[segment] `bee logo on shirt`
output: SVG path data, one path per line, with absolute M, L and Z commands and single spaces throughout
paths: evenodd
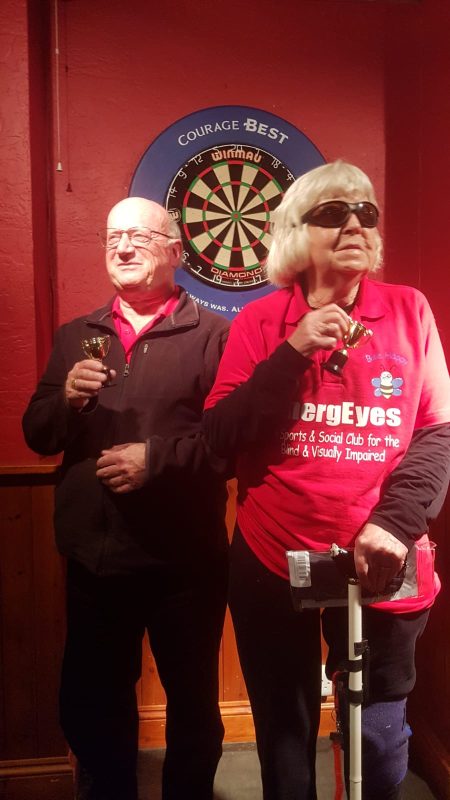
M 371 382 L 374 389 L 374 395 L 378 397 L 382 396 L 389 399 L 392 396 L 398 396 L 402 394 L 402 389 L 400 388 L 404 382 L 402 378 L 393 376 L 392 372 L 387 369 L 383 368 L 380 376 L 372 379 Z

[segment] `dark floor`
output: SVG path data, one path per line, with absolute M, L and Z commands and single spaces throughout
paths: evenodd
M 261 800 L 262 796 L 258 761 L 254 744 L 227 744 L 217 771 L 214 796 L 215 800 Z M 141 750 L 139 761 L 139 800 L 160 800 L 160 777 L 164 750 Z M 320 738 L 318 742 L 317 755 L 317 786 L 319 800 L 334 800 L 335 794 L 333 759 L 331 744 L 328 739 Z M 416 775 L 409 771 L 405 783 L 403 800 L 435 800 L 434 796 L 423 781 Z

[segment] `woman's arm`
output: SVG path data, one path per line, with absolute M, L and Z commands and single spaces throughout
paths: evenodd
M 437 516 L 445 499 L 449 481 L 450 449 L 450 422 L 419 429 L 415 432 L 403 459 L 387 478 L 382 488 L 380 500 L 370 515 L 369 521 L 389 531 L 398 539 L 409 548 L 428 529 L 428 521 Z
M 286 418 L 291 404 L 298 394 L 299 377 L 311 366 L 310 355 L 321 349 L 331 350 L 343 334 L 348 324 L 348 317 L 339 306 L 332 304 L 304 314 L 290 337 L 268 355 L 261 328 L 253 330 L 244 313 L 233 323 L 214 387 L 205 404 L 204 427 L 211 446 L 219 455 L 234 458 L 239 451 L 244 452 L 260 441 L 266 441 L 278 423 Z
M 288 342 L 284 342 L 265 360 L 260 362 L 244 382 L 231 389 L 230 393 L 206 409 L 204 416 L 204 429 L 208 440 L 213 450 L 222 457 L 234 458 L 239 451 L 246 451 L 252 446 L 268 436 L 276 421 L 285 418 L 296 393 L 300 376 L 308 367 L 310 362 L 296 351 Z M 207 402 L 214 401 L 214 390 L 220 390 L 220 383 L 216 382 L 213 392 Z M 221 375 L 225 375 L 227 365 L 226 361 Z

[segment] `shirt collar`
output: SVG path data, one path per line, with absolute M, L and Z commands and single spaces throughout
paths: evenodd
M 170 316 L 176 308 L 179 298 L 180 291 L 178 286 L 175 286 L 173 293 L 157 308 L 150 322 L 146 328 L 151 325 L 152 328 L 160 319 Z M 113 318 L 120 317 L 121 320 L 127 321 L 126 317 L 121 309 L 119 295 L 116 295 L 113 301 L 111 309 Z
M 361 282 L 355 307 L 361 319 L 374 320 L 384 317 L 389 309 L 384 300 L 377 281 L 364 276 Z M 297 280 L 292 287 L 292 294 L 286 316 L 286 323 L 296 325 L 306 312 L 311 310 L 305 299 L 300 283 Z

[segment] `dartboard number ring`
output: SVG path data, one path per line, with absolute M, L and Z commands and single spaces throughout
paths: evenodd
M 246 144 L 227 144 L 202 151 L 188 160 L 171 181 L 166 198 L 166 208 L 181 227 L 183 242 L 183 268 L 199 280 L 220 289 L 233 290 L 251 289 L 267 284 L 263 264 L 271 239 L 270 229 L 272 213 L 279 204 L 282 196 L 293 180 L 292 174 L 282 161 L 266 151 Z

